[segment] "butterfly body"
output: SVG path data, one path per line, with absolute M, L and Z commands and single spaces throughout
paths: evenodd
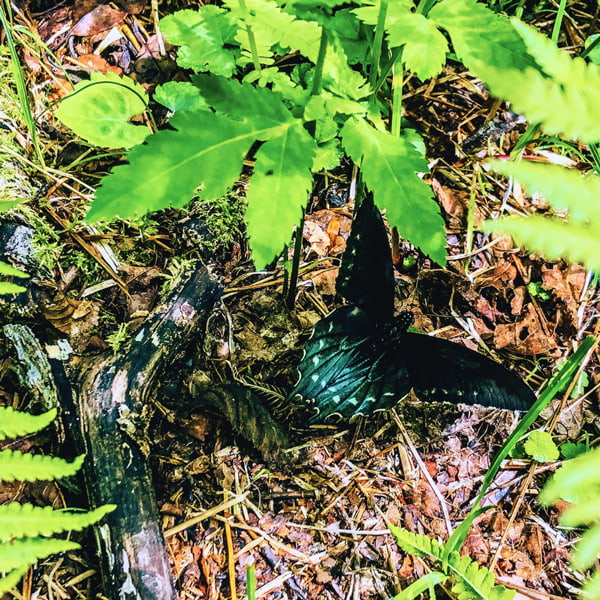
M 337 291 L 351 304 L 335 310 L 316 324 L 312 335 L 305 346 L 305 354 L 299 366 L 300 379 L 288 398 L 299 396 L 315 408 L 308 424 L 324 421 L 335 415 L 350 420 L 358 415 L 368 415 L 376 411 L 390 409 L 412 389 L 421 399 L 488 406 L 516 410 L 527 410 L 535 400 L 533 393 L 520 379 L 497 363 L 460 345 L 441 339 L 406 331 L 413 321 L 412 313 L 404 312 L 393 318 L 394 284 L 391 254 L 383 221 L 371 198 L 366 196 L 357 211 L 338 278 Z

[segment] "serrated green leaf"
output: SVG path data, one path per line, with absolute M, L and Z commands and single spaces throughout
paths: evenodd
M 433 199 L 431 189 L 417 176 L 416 172 L 427 172 L 427 163 L 410 142 L 386 132 L 376 130 L 363 120 L 349 118 L 342 130 L 342 141 L 347 153 L 356 162 L 361 164 L 361 172 L 366 185 L 374 194 L 377 205 L 382 209 L 387 209 L 387 218 L 391 225 L 396 226 L 403 237 L 417 246 L 439 264 L 445 264 L 445 237 L 444 224 L 438 205 Z
M 147 110 L 146 95 L 143 87 L 127 77 L 121 78 L 113 73 L 92 73 L 90 81 L 82 81 L 74 86 L 74 91 L 63 99 L 54 115 L 78 135 L 94 145 L 112 148 L 130 148 L 143 142 L 150 133 L 146 126 L 130 124 L 129 119 Z
M 48 536 L 65 531 L 78 531 L 102 519 L 104 515 L 115 509 L 116 505 L 107 505 L 91 511 L 81 511 L 69 509 L 56 510 L 49 506 L 42 507 L 14 502 L 0 506 L 0 539 L 4 542 L 12 538 L 43 536 Z
M 32 415 L 25 412 L 17 411 L 10 407 L 0 407 L 0 440 L 11 437 L 22 436 L 38 432 L 48 426 L 56 417 L 57 412 L 55 408 L 39 415 Z
M 485 221 L 482 226 L 487 232 L 503 233 L 513 236 L 518 244 L 526 246 L 530 250 L 544 255 L 547 260 L 558 260 L 562 258 L 575 263 L 581 263 L 593 271 L 600 272 L 600 223 L 592 223 L 588 225 L 579 223 L 565 223 L 555 219 L 534 215 L 526 218 L 520 217 L 510 217 L 494 221 Z
M 269 121 L 283 123 L 292 123 L 295 119 L 283 102 L 279 95 L 266 88 L 255 87 L 249 84 L 239 82 L 221 77 L 202 75 L 192 76 L 192 80 L 199 90 L 203 97 L 212 108 L 225 115 L 255 120 L 259 117 L 266 117 Z
M 251 145 L 258 139 L 264 139 L 284 132 L 289 125 L 257 118 L 250 121 L 246 119 L 234 120 L 206 111 L 184 112 L 175 113 L 170 123 L 174 130 L 164 130 L 153 135 L 145 145 L 134 148 L 128 155 L 129 163 L 115 168 L 111 175 L 104 178 L 88 215 L 88 220 L 112 219 L 117 215 L 124 217 L 143 214 L 171 206 L 182 207 L 190 200 L 198 186 L 203 185 L 200 194 L 202 198 L 213 199 L 221 196 L 234 184 L 242 169 L 243 160 Z
M 15 569 L 21 568 L 26 565 L 34 564 L 38 560 L 44 558 L 50 555 L 71 550 L 79 549 L 80 545 L 70 541 L 58 539 L 32 538 L 24 538 L 5 543 L 0 545 L 0 572 L 6 572 Z
M 4 262 L 0 261 L 0 275 L 12 276 L 22 278 L 29 278 L 28 274 Z
M 577 542 L 571 563 L 571 566 L 575 569 L 583 570 L 591 567 L 597 559 L 600 554 L 600 525 L 595 525 L 586 531 L 582 538 Z M 600 514 L 596 517 L 596 522 L 600 521 Z M 598 502 L 598 496 L 596 496 L 596 502 Z
M 204 110 L 209 108 L 206 102 L 200 93 L 199 89 L 190 82 L 183 82 L 171 81 L 157 87 L 153 96 L 153 100 L 165 106 L 174 112 L 181 111 L 189 111 Z
M 4 593 L 9 591 L 18 584 L 21 579 L 28 569 L 31 563 L 27 563 L 27 564 L 18 569 L 13 569 L 8 572 L 5 576 L 0 578 L 0 593 Z
M 84 457 L 80 456 L 75 458 L 71 463 L 56 457 L 36 455 L 18 452 L 9 449 L 0 451 L 0 481 L 10 481 L 14 480 L 27 481 L 36 481 L 57 479 L 74 475 L 81 467 L 83 463 Z
M 435 23 L 418 13 L 407 13 L 403 18 L 392 21 L 387 27 L 388 31 L 387 39 L 390 46 L 395 47 L 404 45 L 402 59 L 407 69 L 415 73 L 422 80 L 428 79 L 439 74 L 446 61 L 446 54 L 448 50 L 448 45 L 445 37 L 436 27 Z
M 316 144 L 299 122 L 287 130 L 285 135 L 274 138 L 263 144 L 256 153 L 256 165 L 247 193 L 248 208 L 246 213 L 247 229 L 256 269 L 262 269 L 276 254 L 280 253 L 285 243 L 289 242 L 293 226 L 299 223 L 302 209 L 306 204 L 312 184 L 311 168 Z M 274 218 L 278 227 L 273 227 Z
M 568 499 L 567 494 L 572 497 L 576 497 L 582 492 L 586 492 L 590 490 L 596 490 L 600 484 L 600 470 L 597 468 L 600 460 L 600 448 L 597 448 L 585 454 L 567 462 L 553 475 L 543 488 L 538 497 L 539 502 L 545 504 L 549 504 L 560 498 L 564 499 Z
M 235 53 L 233 49 L 224 47 L 234 43 L 238 27 L 234 17 L 227 11 L 213 5 L 206 5 L 197 10 L 185 9 L 166 16 L 160 22 L 161 31 L 170 43 L 179 46 L 177 63 L 182 67 L 190 68 L 196 71 L 207 71 L 230 78 L 235 70 Z
M 480 67 L 490 65 L 499 72 L 506 70 L 523 70 L 530 66 L 536 66 L 535 60 L 528 54 L 525 44 L 506 17 L 499 15 L 475 0 L 443 0 L 435 5 L 428 14 L 428 18 L 447 31 L 450 35 L 455 52 L 468 69 L 477 74 Z
M 548 462 L 556 460 L 559 458 L 559 450 L 549 433 L 545 431 L 533 431 L 525 442 L 524 447 L 526 453 L 538 462 Z
M 26 291 L 26 288 L 22 286 L 8 282 L 0 282 L 0 295 L 17 294 Z
M 592 63 L 587 63 L 579 57 L 572 58 L 564 51 L 557 48 L 553 42 L 532 28 L 514 19 L 513 25 L 523 37 L 531 52 L 536 52 L 535 57 L 553 77 L 549 77 L 537 67 L 518 70 L 514 68 L 499 69 L 493 64 L 480 64 L 471 69 L 482 78 L 494 94 L 511 102 L 515 111 L 525 115 L 530 122 L 541 124 L 546 133 L 552 135 L 562 135 L 589 143 L 600 142 L 600 122 L 597 118 L 597 107 L 600 100 L 600 67 Z

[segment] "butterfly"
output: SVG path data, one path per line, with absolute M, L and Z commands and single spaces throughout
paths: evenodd
M 522 380 L 495 361 L 453 342 L 407 331 L 413 320 L 412 312 L 403 312 L 394 318 L 394 279 L 391 252 L 383 219 L 371 196 L 366 194 L 356 211 L 337 280 L 337 292 L 350 304 L 335 310 L 317 323 L 310 338 L 306 343 L 304 356 L 298 368 L 301 377 L 288 398 L 302 397 L 314 410 L 308 418 L 309 424 L 323 422 L 334 415 L 350 420 L 359 415 L 367 416 L 376 411 L 389 410 L 412 389 L 420 399 L 487 406 L 513 410 L 526 410 L 535 402 L 535 396 Z

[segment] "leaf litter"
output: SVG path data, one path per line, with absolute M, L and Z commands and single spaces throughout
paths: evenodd
M 266 464 L 214 415 L 197 412 L 172 423 L 157 418 L 152 459 L 160 489 L 161 514 L 182 598 L 228 598 L 243 595 L 246 566 L 255 564 L 259 598 L 389 598 L 426 571 L 424 564 L 400 552 L 386 529 L 386 522 L 444 539 L 448 533 L 439 493 L 454 525 L 465 515 L 496 449 L 514 426 L 513 415 L 470 407 L 466 411 L 408 401 L 396 408 L 439 494 L 433 491 L 394 417 L 380 414 L 360 429 L 337 426 L 295 431 L 296 445 L 282 463 Z M 464 254 L 472 160 L 456 161 L 455 149 L 458 144 L 480 158 L 486 154 L 485 143 L 477 149 L 478 127 L 488 116 L 489 98 L 461 72 L 449 70 L 425 95 L 418 86 L 408 91 L 406 113 L 429 130 L 430 154 L 440 157 L 432 182 L 444 210 L 454 262 L 444 273 L 408 247 L 406 255 L 417 255 L 418 269 L 407 267 L 401 278 L 420 327 L 452 339 L 463 338 L 465 322 L 470 335 L 495 350 L 512 351 L 535 384 L 550 365 L 569 350 L 569 340 L 595 316 L 597 298 L 587 301 L 588 274 L 579 265 L 550 264 L 513 246 L 509 238 L 474 235 L 470 251 Z M 304 264 L 296 310 L 290 315 L 282 306 L 280 269 L 264 287 L 227 293 L 225 313 L 231 316 L 217 327 L 209 355 L 196 360 L 195 368 L 204 368 L 216 381 L 231 377 L 232 370 L 285 389 L 293 385 L 301 343 L 321 314 L 334 305 L 335 275 L 349 229 L 351 207 L 322 208 L 308 216 L 304 231 Z M 528 461 L 508 460 L 485 502 L 496 507 L 477 519 L 462 551 L 485 564 L 494 559 L 499 580 L 530 597 L 535 592 L 570 597 L 577 583 L 567 565 L 571 538 L 558 528 L 555 513 L 543 514 L 534 500 L 541 479 L 527 480 Z M 77 3 L 74 8 L 53 7 L 38 19 L 40 35 L 61 60 L 76 57 L 75 67 L 104 72 L 146 72 L 141 59 L 159 61 L 159 77 L 170 67 L 159 54 L 156 39 L 150 38 L 135 54 L 121 35 L 108 45 L 110 62 L 91 52 L 123 20 L 135 30 L 139 5 L 115 7 Z M 99 295 L 115 319 L 126 319 L 153 306 L 166 256 L 178 241 L 166 232 L 166 249 L 156 241 L 148 243 L 155 257 L 121 264 L 130 297 L 117 288 Z M 107 333 L 98 327 L 99 303 L 69 298 L 59 319 L 45 312 L 50 324 L 85 348 L 95 335 L 102 342 Z M 237 288 L 247 254 L 242 240 L 218 266 L 230 291 Z M 558 433 L 570 440 L 581 432 L 583 424 L 597 431 L 597 416 L 567 408 Z M 62 590 L 89 558 L 42 564 L 45 571 L 53 570 Z M 475 221 L 495 213 L 502 193 L 475 203 Z M 520 129 L 518 123 L 500 139 L 506 148 L 512 147 Z M 551 298 L 532 297 L 526 286 L 538 282 Z M 52 94 L 59 97 L 65 94 L 65 82 L 56 74 Z M 505 516 L 518 497 L 523 502 L 516 520 Z M 531 199 L 515 196 L 520 208 L 527 208 Z M 64 190 L 59 186 L 47 197 L 54 202 Z M 36 491 L 18 490 L 23 498 L 35 498 Z M 166 222 L 177 219 L 165 214 L 158 223 L 167 230 Z M 1 402 L 15 406 L 19 398 L 6 396 Z M 79 36 L 70 47 L 63 42 L 69 34 Z M 42 63 L 31 56 L 30 66 L 34 72 Z M 37 597 L 51 597 L 40 585 Z M 500 114 L 509 123 L 510 115 L 502 108 Z M 67 204 L 60 211 L 78 210 Z

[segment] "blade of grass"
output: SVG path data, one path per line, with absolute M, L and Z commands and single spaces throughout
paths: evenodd
M 6 41 L 11 57 L 13 75 L 21 107 L 22 115 L 30 135 L 32 144 L 39 163 L 42 167 L 46 167 L 42 151 L 39 145 L 35 123 L 32 113 L 24 77 L 19 57 L 14 39 L 12 33 L 12 16 L 10 10 L 10 2 L 7 0 L 4 4 L 0 4 L 0 23 L 5 32 Z

